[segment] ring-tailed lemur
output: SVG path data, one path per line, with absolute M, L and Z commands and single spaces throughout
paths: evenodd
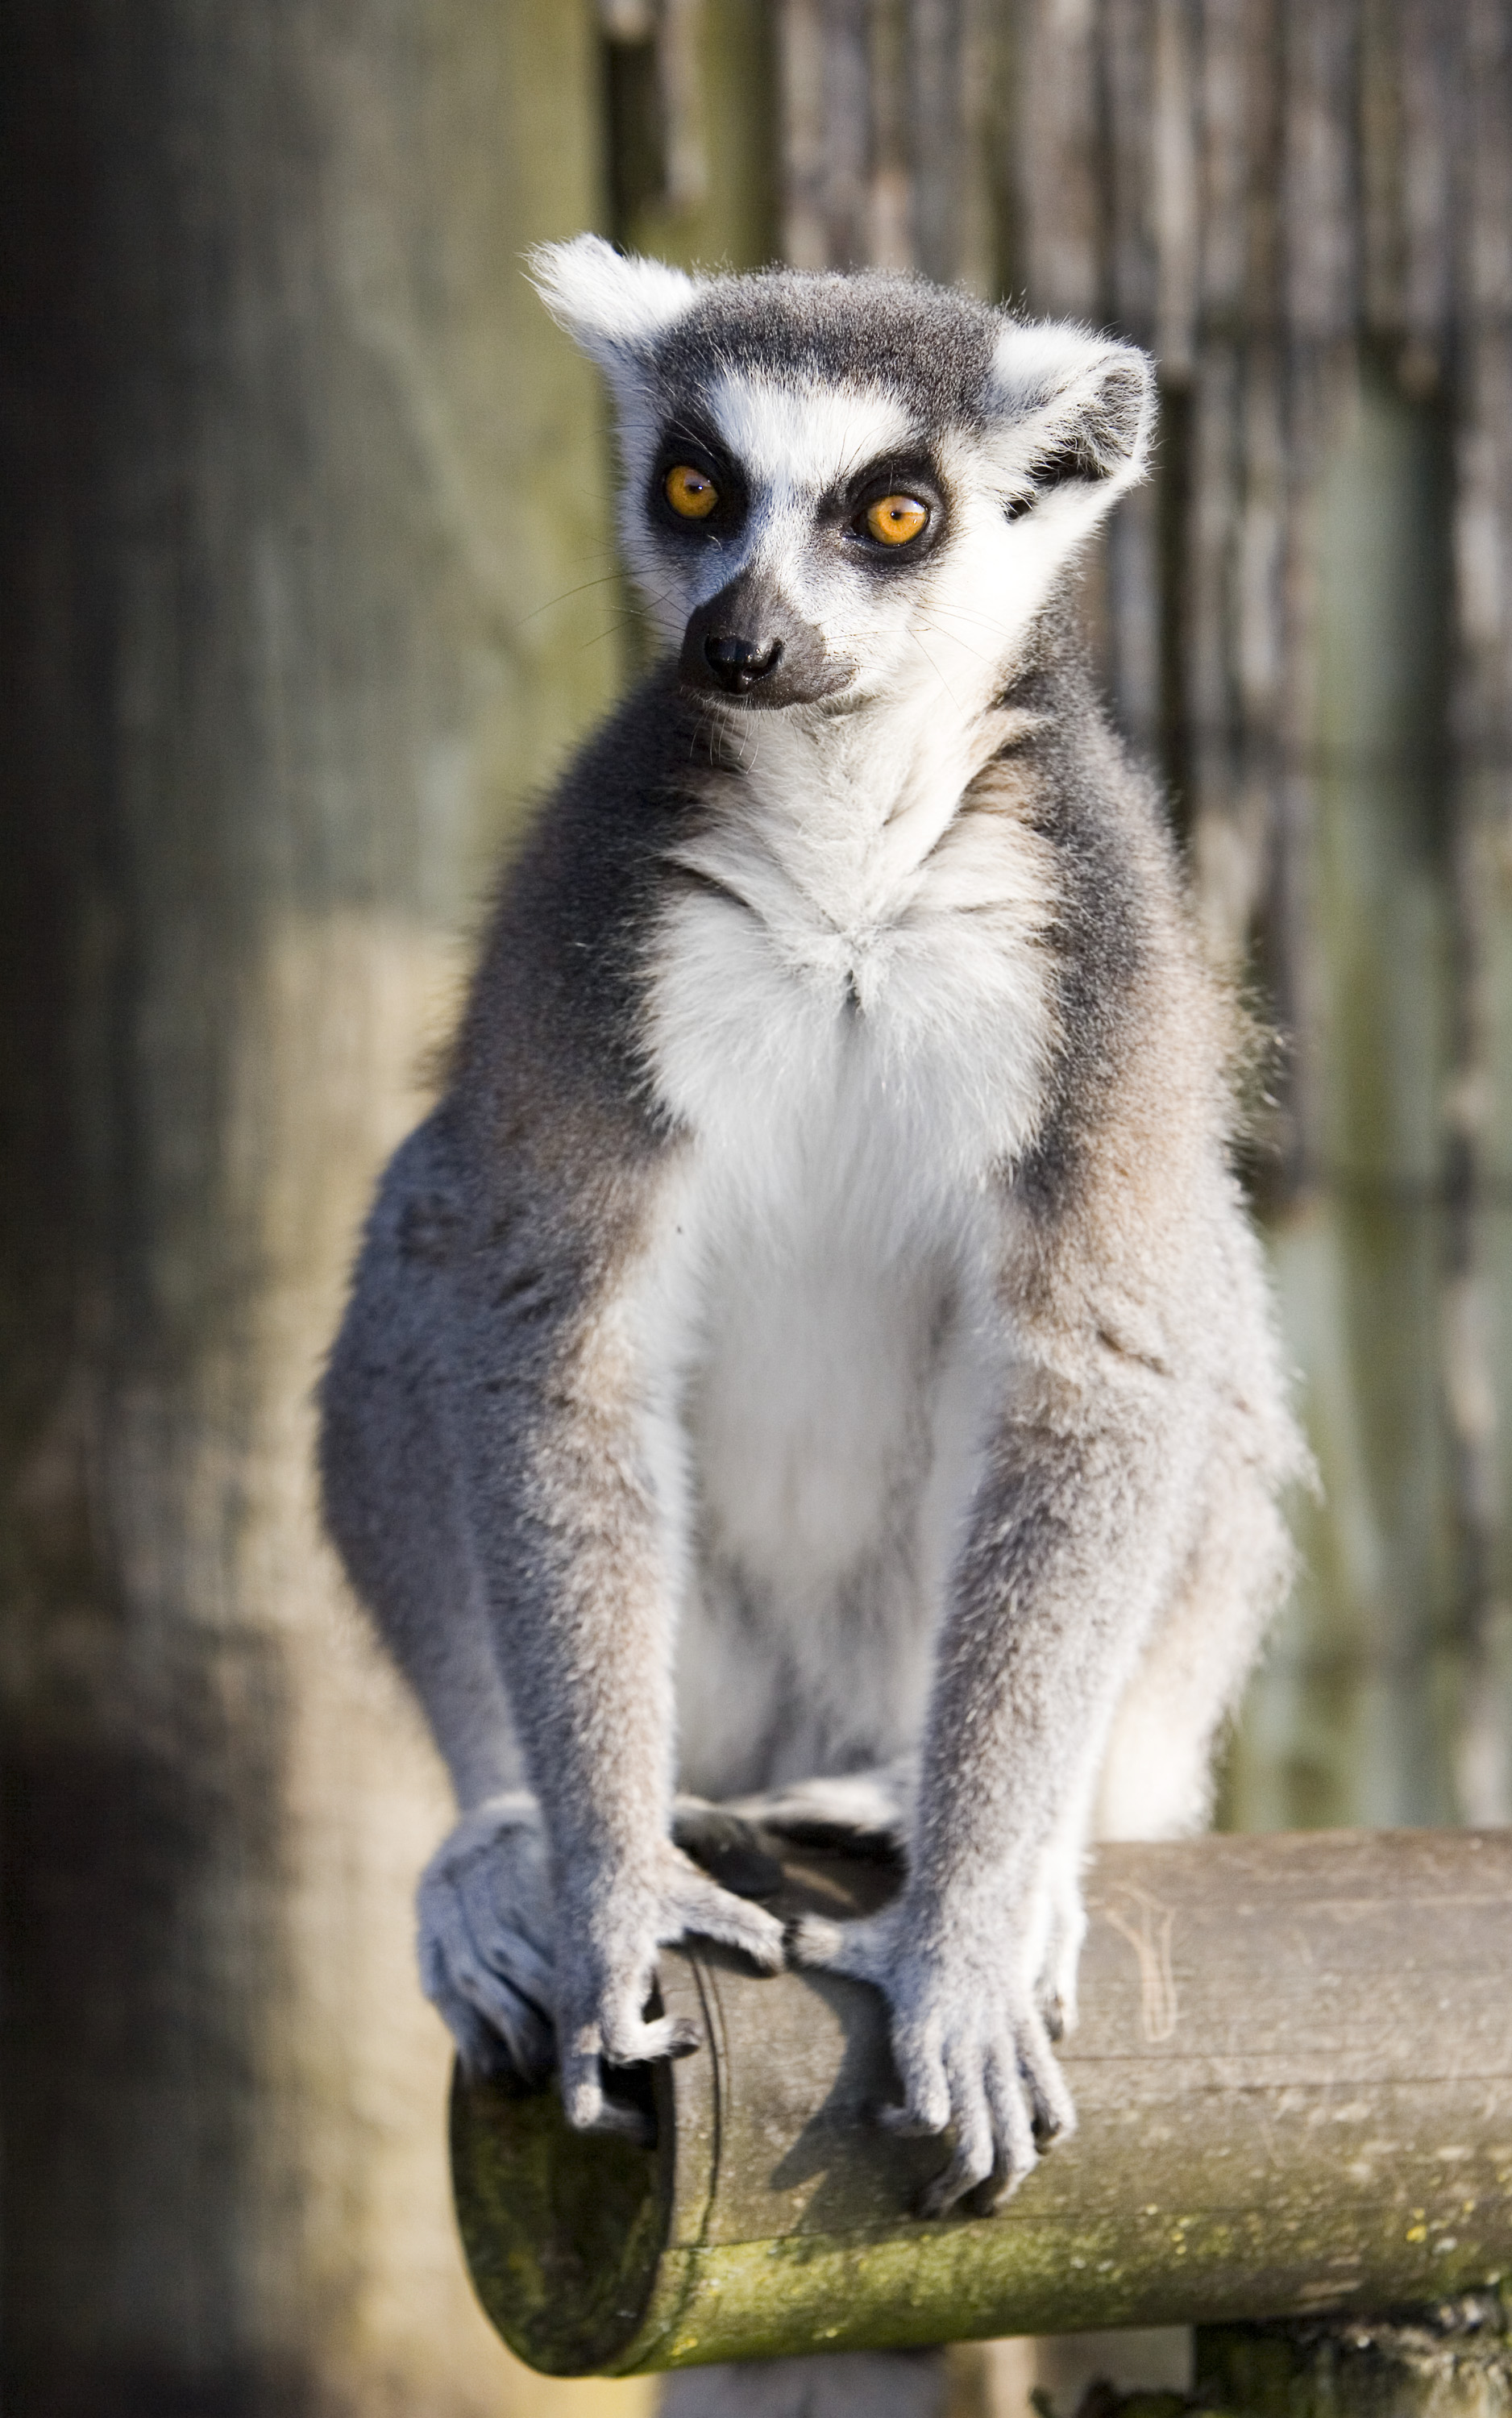
M 1016 2184 L 1073 2115 L 1050 2036 L 1072 2013 L 1088 1835 L 1167 1835 L 1203 1820 L 1213 1737 L 1250 1662 L 1289 1567 L 1277 1490 L 1300 1465 L 1260 1254 L 1229 1169 L 1231 1012 L 1202 967 L 1155 794 L 1124 756 L 1091 690 L 1063 601 L 1077 549 L 1146 458 L 1153 380 L 1137 350 L 900 278 L 783 273 L 698 281 L 584 237 L 535 255 L 546 303 L 610 377 L 625 464 L 622 542 L 668 651 L 568 771 L 508 875 L 440 1101 L 384 1177 L 323 1394 L 326 1512 L 352 1576 L 424 1703 L 464 1812 L 420 1889 L 422 1976 L 468 2061 L 541 2069 L 556 2048 L 571 2120 L 608 2123 L 601 2062 L 655 2058 L 687 2044 L 644 2013 L 658 1945 L 695 1930 L 779 1964 L 778 1922 L 715 1884 L 673 1841 L 674 1792 L 762 1800 L 763 1820 L 891 1826 L 906 1840 L 907 1883 L 879 1917 L 802 1932 L 797 1952 L 875 1982 L 890 2005 L 906 2126 L 955 2135 L 933 2206 Z

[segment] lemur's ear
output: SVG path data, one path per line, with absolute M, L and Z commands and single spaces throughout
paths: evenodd
M 1008 321 L 999 338 L 993 363 L 993 385 L 1005 452 L 1039 491 L 1073 481 L 1102 489 L 1107 497 L 1137 481 L 1145 467 L 1156 414 L 1153 364 L 1137 347 L 1094 336 L 1071 325 Z
M 598 364 L 611 374 L 627 369 L 635 353 L 685 314 L 696 296 L 695 283 L 682 272 L 653 260 L 619 255 L 601 237 L 585 234 L 569 241 L 539 245 L 527 255 L 530 277 L 555 319 Z

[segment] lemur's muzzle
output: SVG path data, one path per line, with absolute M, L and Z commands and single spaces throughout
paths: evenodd
M 854 667 L 828 650 L 820 632 L 796 613 L 768 574 L 754 570 L 741 574 L 689 618 L 679 666 L 684 686 L 704 695 L 718 694 L 751 707 L 776 708 L 817 701 L 847 684 Z

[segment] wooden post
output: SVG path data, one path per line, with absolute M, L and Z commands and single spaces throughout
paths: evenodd
M 552 2090 L 526 2097 L 458 2083 L 453 2102 L 453 2169 L 464 2240 L 483 2305 L 523 2358 L 551 2372 L 631 2372 L 721 2360 L 1087 2329 L 1386 2310 L 1486 2288 L 1512 2269 L 1512 1833 L 1318 1834 L 1104 1848 L 1090 1874 L 1083 2021 L 1064 2058 L 1082 2121 L 999 2214 L 930 2224 L 913 2215 L 918 2190 L 946 2153 L 940 2142 L 895 2141 L 868 2119 L 893 2089 L 881 2000 L 867 1988 L 819 1975 L 752 1976 L 726 1953 L 698 1944 L 663 1957 L 663 1999 L 699 2027 L 702 2052 L 640 2076 L 656 2144 L 570 2135 Z M 807 1857 L 787 1862 L 785 1907 L 876 1904 L 890 1884 L 879 1869 Z
M 313 1513 L 311 1396 L 380 1159 L 424 1107 L 423 1049 L 449 1023 L 466 927 L 521 803 L 614 693 L 611 511 L 596 382 L 526 285 L 520 252 L 596 216 L 599 62 L 589 0 L 219 0 L 215 7 L 17 0 L 0 29 L 6 275 L 3 283 L 5 906 L 0 968 L 0 1553 L 4 1588 L 3 2106 L 6 2178 L 3 2405 L 16 2418 L 130 2418 L 130 2412 L 402 2410 L 440 2418 L 562 2406 L 509 2363 L 474 2308 L 454 2253 L 441 2132 L 447 2043 L 414 1977 L 414 1874 L 451 1818 L 447 1788 L 415 1716 L 350 1612 Z
M 1512 2346 L 1508 2339 L 1508 2303 L 1501 2292 L 1486 2292 L 1430 2306 L 1394 2321 L 1334 2318 L 1283 2325 L 1253 2325 L 1198 2329 L 1195 2365 L 1195 2407 L 1241 2418 L 1504 2418 L 1512 2406 Z M 1138 2418 L 1125 2403 L 1122 2418 Z

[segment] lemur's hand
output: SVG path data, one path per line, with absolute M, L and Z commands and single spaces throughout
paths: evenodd
M 418 1890 L 419 1959 L 422 1987 L 449 2027 L 465 2067 L 475 2075 L 512 2071 L 527 2083 L 541 2081 L 554 2062 L 552 1941 L 554 1929 L 545 1844 L 536 1800 L 526 1792 L 490 1798 L 461 1820 L 426 1867 Z
M 921 2199 L 921 2213 L 939 2216 L 972 2193 L 984 2208 L 1012 2194 L 1035 2163 L 1038 2150 L 1075 2129 L 1075 2111 L 1032 1990 L 1018 1979 L 1001 1923 L 920 1912 L 906 1894 L 867 1921 L 840 1925 L 807 1917 L 796 1927 L 792 1944 L 798 1960 L 866 1980 L 881 1990 L 892 2011 L 892 2046 L 903 2091 L 902 2104 L 878 2111 L 884 2125 L 902 2134 L 954 2134 L 954 2154 Z
M 568 1886 L 557 1921 L 556 2012 L 562 2098 L 569 2121 L 578 2129 L 623 2129 L 627 2120 L 604 2092 L 601 2060 L 625 2065 L 684 2054 L 697 2046 L 697 2034 L 687 2022 L 664 2017 L 648 2022 L 644 2012 L 654 1977 L 656 1949 L 694 1932 L 744 1951 L 762 1970 L 777 1971 L 785 1962 L 785 1928 L 773 1915 L 718 1886 L 670 1841 L 664 1841 L 649 1869 L 603 1873 Z
M 562 2092 L 570 2120 L 579 2127 L 638 2131 L 641 2118 L 604 2096 L 599 2058 L 625 2064 L 681 2053 L 696 2043 L 685 2026 L 643 2020 L 658 1947 L 695 1931 L 743 1950 L 767 1970 L 783 1964 L 783 1927 L 775 1918 L 719 1887 L 668 1842 L 648 1879 L 622 1878 L 555 1905 L 541 1813 L 533 1796 L 520 1791 L 490 1799 L 458 1823 L 422 1875 L 417 1904 L 421 1985 L 450 2028 L 466 2069 L 477 2075 L 511 2072 L 528 2083 L 542 2082 L 561 2051 Z M 699 1812 L 719 1824 L 721 1845 L 748 1826 L 688 1804 L 695 1831 Z

